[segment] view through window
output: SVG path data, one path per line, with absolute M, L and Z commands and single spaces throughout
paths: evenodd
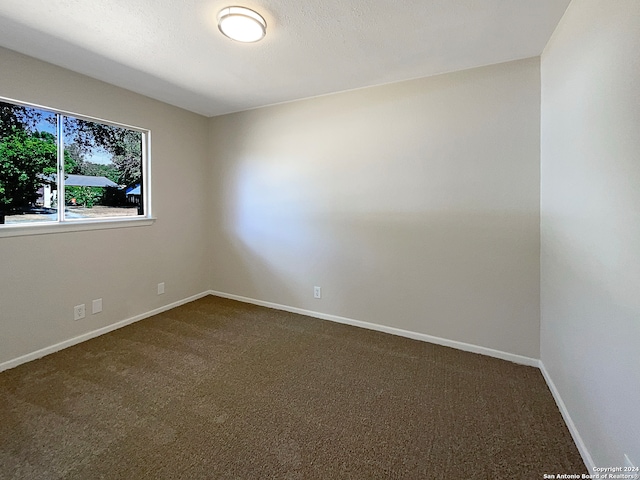
M 56 222 L 75 222 L 96 219 L 110 219 L 126 217 L 144 217 L 147 206 L 145 191 L 147 131 L 117 125 L 6 101 L 0 101 L 0 225 L 27 225 Z

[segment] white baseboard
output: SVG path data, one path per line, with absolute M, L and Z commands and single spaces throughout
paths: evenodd
M 539 367 L 548 386 L 552 394 L 572 437 L 585 464 L 591 473 L 594 473 L 595 464 L 580 434 L 577 429 L 565 404 L 550 375 L 543 364 L 542 360 L 539 360 Z
M 538 367 L 539 365 L 539 360 L 528 357 L 461 342 L 377 324 L 362 321 L 344 317 L 317 312 L 289 306 L 258 300 L 251 298 L 213 290 L 209 292 L 212 295 L 275 309 L 354 326 L 418 340 L 449 347 L 461 350 L 480 354 L 505 360 L 524 365 Z
M 204 297 L 210 294 L 209 290 L 198 294 L 172 303 L 147 312 L 115 323 L 83 334 L 53 345 L 2 363 L 0 363 L 0 372 L 4 371 L 30 361 L 38 359 L 50 354 L 118 329 L 144 319 L 196 300 Z

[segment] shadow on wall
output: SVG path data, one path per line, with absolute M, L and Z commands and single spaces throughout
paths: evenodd
M 217 220 L 213 226 L 212 284 L 215 290 L 442 337 L 538 358 L 539 352 L 539 70 L 536 60 L 351 92 L 212 119 L 213 193 L 212 204 Z M 324 289 L 321 301 L 312 298 L 314 284 Z
M 269 262 L 268 259 L 254 251 L 238 236 L 227 231 L 215 233 L 213 240 L 215 248 L 213 274 L 213 290 L 231 294 L 243 296 L 253 299 L 293 306 L 299 305 L 294 303 L 289 304 L 285 302 L 284 298 L 288 298 L 288 294 L 294 291 L 293 279 L 289 279 Z
M 507 351 L 512 351 L 535 358 L 539 355 L 537 344 L 539 333 L 539 267 L 538 216 L 514 213 L 460 212 L 334 212 L 275 205 L 272 200 L 239 205 L 234 215 L 227 218 L 222 229 L 216 232 L 215 289 L 248 297 L 428 334 Z M 312 298 L 312 285 L 322 285 L 324 297 L 320 303 Z M 509 337 L 510 346 L 503 343 Z

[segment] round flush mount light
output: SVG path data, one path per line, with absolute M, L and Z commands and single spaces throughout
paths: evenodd
M 237 7 L 226 7 L 220 11 L 217 18 L 219 30 L 227 37 L 240 42 L 250 43 L 260 41 L 266 34 L 266 22 L 262 16 L 256 12 L 247 8 Z

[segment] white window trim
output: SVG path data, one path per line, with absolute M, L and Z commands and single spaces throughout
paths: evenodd
M 152 216 L 151 197 L 151 133 L 149 129 L 89 116 L 0 96 L 0 101 L 42 110 L 61 115 L 74 117 L 82 120 L 110 125 L 140 132 L 143 138 L 142 145 L 142 176 L 144 184 L 143 191 L 143 197 L 145 215 L 133 217 L 110 217 L 98 219 L 73 220 L 65 220 L 58 207 L 58 222 L 36 222 L 28 224 L 0 224 L 0 238 L 10 237 L 75 232 L 93 230 L 147 226 L 154 224 L 157 219 Z M 60 141 L 61 128 L 58 124 L 58 141 Z M 58 168 L 60 165 L 60 160 L 58 160 Z
M 0 230 L 0 238 L 22 236 L 65 233 L 92 230 L 98 230 L 148 226 L 155 223 L 156 218 L 148 217 L 141 217 L 135 218 L 125 217 L 121 218 L 114 217 L 96 220 L 76 221 L 78 220 L 57 223 L 55 222 L 48 222 L 34 223 L 29 225 L 11 224 L 4 224 Z

